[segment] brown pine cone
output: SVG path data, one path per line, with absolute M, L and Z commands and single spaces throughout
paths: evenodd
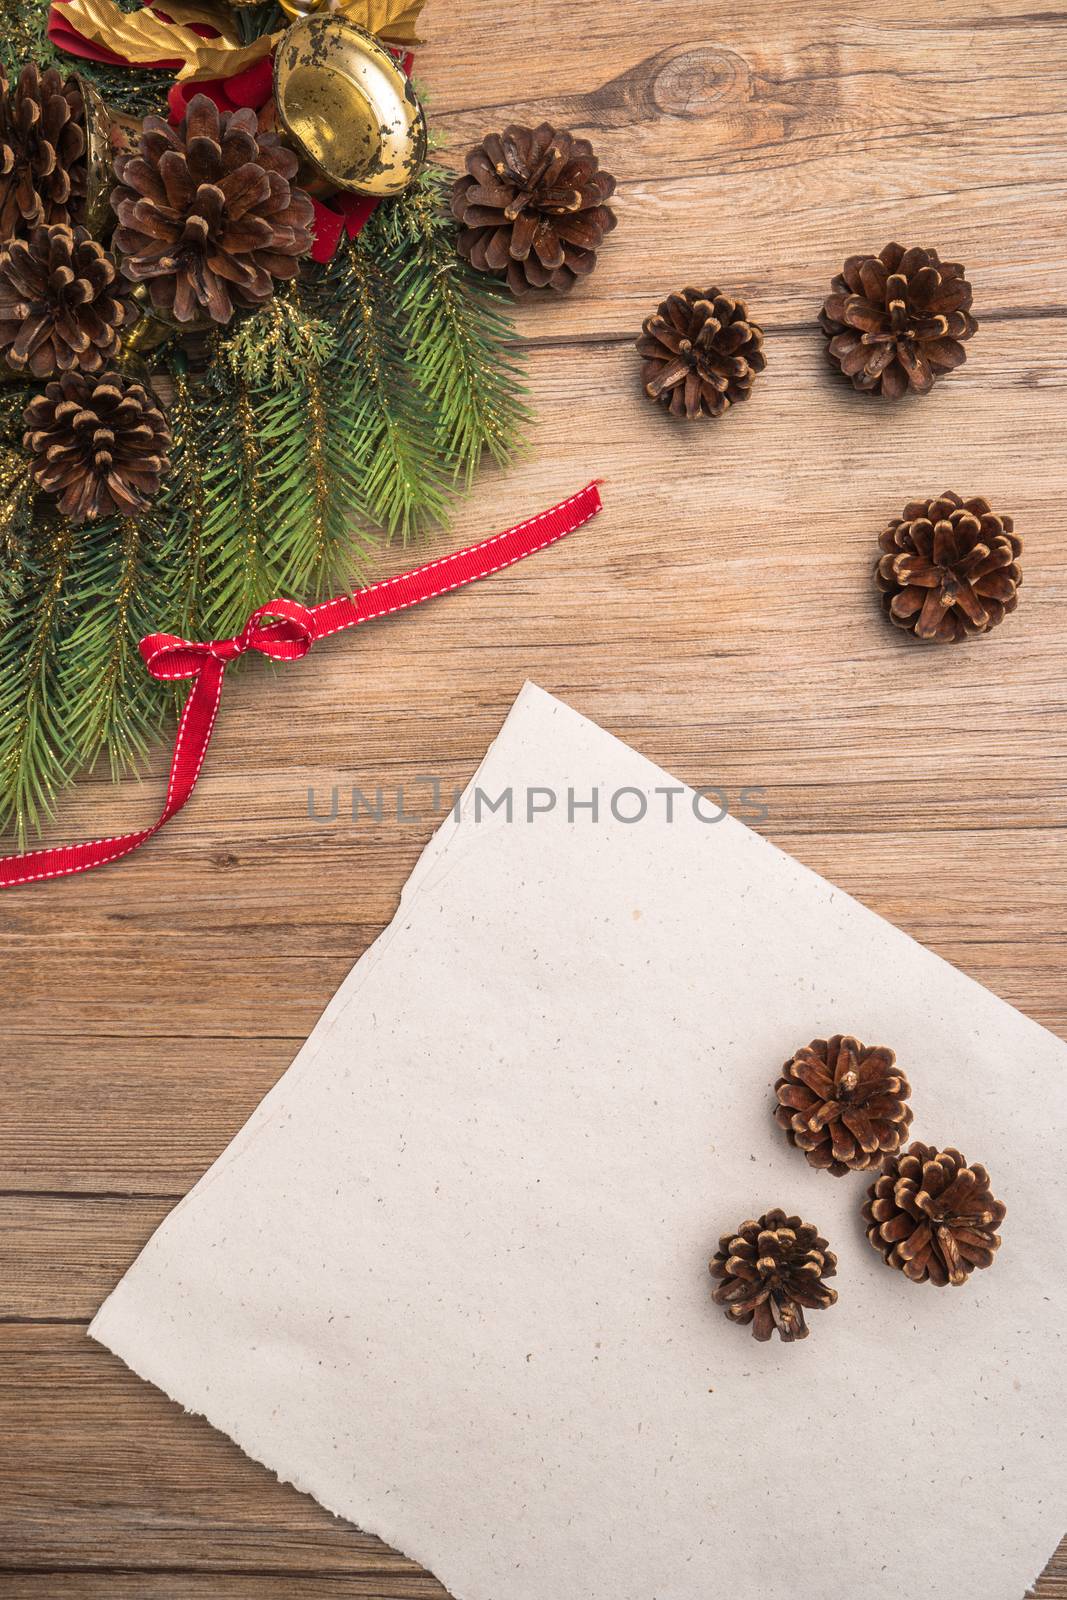
M 800 1049 L 786 1063 L 775 1087 L 778 1104 L 773 1115 L 791 1144 L 803 1151 L 809 1164 L 837 1176 L 878 1166 L 886 1154 L 898 1151 L 914 1115 L 907 1103 L 911 1091 L 908 1081 L 895 1065 L 895 1053 L 886 1047 L 867 1047 L 851 1036 L 833 1035 L 829 1040 L 817 1039 Z
M 271 297 L 276 280 L 295 279 L 299 260 L 312 246 L 314 213 L 309 195 L 292 184 L 299 162 L 274 133 L 259 131 L 255 112 L 247 109 L 222 114 L 207 96 L 197 94 L 176 129 L 158 116 L 146 117 L 138 147 L 117 157 L 114 167 L 121 186 L 111 196 L 119 223 L 114 238 L 127 279 L 148 282 L 153 310 L 182 324 L 208 318 L 221 325 L 229 322 L 236 307 L 252 309 Z
M 736 1233 L 723 1236 L 709 1269 L 713 1278 L 719 1280 L 712 1297 L 735 1323 L 752 1324 L 753 1337 L 762 1342 L 770 1339 L 775 1328 L 784 1343 L 807 1337 L 809 1331 L 804 1320 L 804 1309 L 822 1309 L 834 1304 L 838 1295 L 821 1280 L 836 1276 L 836 1256 L 827 1249 L 827 1241 L 818 1235 L 816 1228 L 776 1208 L 757 1220 L 742 1221 Z
M 86 141 L 84 104 L 77 77 L 65 78 L 55 67 L 42 70 L 32 62 L 23 67 L 13 92 L 2 65 L 0 69 L 0 241 L 26 236 L 31 229 L 51 223 L 70 224 L 80 220 L 84 210 L 86 189 Z
M 137 315 L 126 282 L 119 276 L 113 256 L 90 237 L 84 228 L 57 224 L 34 229 L 28 240 L 14 239 L 0 249 L 0 352 L 14 371 L 42 378 L 77 367 L 86 372 L 98 372 L 118 354 L 120 332 L 132 324 Z
M 1018 561 L 1023 543 L 1013 534 L 1013 518 L 993 514 L 984 498 L 965 500 L 949 491 L 932 500 L 907 504 L 901 518 L 893 520 L 879 538 L 883 553 L 874 571 L 890 621 L 925 641 L 954 642 L 989 631 L 1017 606 L 1022 574 Z
M 642 377 L 646 393 L 678 417 L 720 416 L 731 404 L 748 399 L 755 379 L 767 364 L 762 350 L 764 331 L 748 319 L 747 305 L 714 287 L 702 292 L 690 287 L 668 297 L 659 307 L 658 312 L 646 319 L 635 347 L 643 357 Z
M 915 1141 L 906 1153 L 890 1158 L 869 1190 L 862 1213 L 868 1224 L 867 1238 L 889 1265 L 897 1268 L 914 1281 L 961 1285 L 975 1268 L 989 1267 L 1002 1240 L 996 1232 L 1007 1212 L 1003 1204 L 992 1197 L 987 1170 L 979 1165 L 968 1165 L 957 1149 L 940 1150 Z
M 616 215 L 605 203 L 615 191 L 615 178 L 602 170 L 589 142 L 544 123 L 534 130 L 515 125 L 488 135 L 466 155 L 467 176 L 458 179 L 453 186 L 452 211 L 462 227 L 457 238 L 458 253 L 478 270 L 500 274 L 518 298 L 547 287 L 559 292 L 569 292 L 578 277 L 592 273 L 605 235 L 616 227 Z
M 115 514 L 133 517 L 147 509 L 169 467 L 170 427 L 152 392 L 130 377 L 111 370 L 98 376 L 72 371 L 53 381 L 26 407 L 24 445 L 31 455 L 33 475 L 42 490 L 58 497 L 60 510 L 75 524 Z
M 828 355 L 857 389 L 897 399 L 910 389 L 926 394 L 937 379 L 964 363 L 966 356 L 962 341 L 970 338 L 979 326 L 970 314 L 972 291 L 961 264 L 941 262 L 936 250 L 908 249 L 891 242 L 877 255 L 855 255 L 846 260 L 842 273 L 835 278 L 818 320 L 829 339 Z

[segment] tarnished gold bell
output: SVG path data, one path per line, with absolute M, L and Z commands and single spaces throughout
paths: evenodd
M 156 354 L 167 344 L 176 339 L 193 337 L 202 338 L 217 331 L 217 326 L 209 317 L 181 323 L 153 308 L 148 283 L 139 282 L 131 289 L 131 298 L 138 308 L 139 316 L 123 334 L 117 362 L 125 370 L 138 370 L 147 359 Z
M 275 53 L 274 84 L 277 119 L 282 131 L 302 159 L 334 188 L 381 198 L 399 194 L 413 182 L 425 160 L 427 141 L 425 115 L 410 83 L 391 53 L 372 35 L 343 16 L 317 13 L 294 22 L 284 35 Z
M 94 238 L 101 239 L 110 232 L 115 220 L 110 204 L 110 196 L 116 182 L 113 167 L 115 156 L 132 146 L 140 136 L 142 120 L 109 107 L 94 86 L 81 74 L 74 74 L 83 99 L 86 135 L 86 195 L 84 224 Z

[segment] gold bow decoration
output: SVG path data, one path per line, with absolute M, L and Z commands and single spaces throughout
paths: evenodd
M 165 0 L 166 19 L 148 6 L 131 13 L 121 11 L 115 0 L 67 0 L 62 9 L 64 17 L 82 36 L 118 54 L 134 67 L 164 60 L 179 60 L 178 82 L 230 78 L 271 53 L 282 34 L 265 35 L 248 44 L 242 43 L 232 10 L 220 0 Z M 424 0 L 309 0 L 290 0 L 284 8 L 296 17 L 321 10 L 341 14 L 383 40 L 400 45 L 417 44 L 414 27 Z M 210 27 L 218 37 L 206 39 L 193 30 L 193 23 Z

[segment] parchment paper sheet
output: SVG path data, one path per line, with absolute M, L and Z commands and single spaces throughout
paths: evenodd
M 498 814 L 444 823 L 412 876 L 393 924 L 350 973 L 305 1048 L 216 1164 L 160 1228 L 92 1323 L 91 1336 L 298 1488 L 427 1565 L 459 1600 L 1020 1600 L 1067 1526 L 1064 1224 L 1067 1046 L 736 822 L 700 823 L 683 795 L 670 825 L 656 794 L 642 823 L 612 821 L 607 798 L 625 784 L 649 793 L 672 782 L 659 769 L 542 691 L 526 687 L 474 782 L 494 797 L 511 784 L 521 817 L 528 785 L 554 788 L 560 803 L 530 823 Z M 835 1030 L 894 1047 L 914 1086 L 915 1135 L 986 1163 L 1008 1212 L 998 1261 L 959 1290 L 914 1285 L 884 1266 L 861 1232 L 862 1176 L 835 1180 L 810 1170 L 772 1123 L 770 1086 L 793 1047 Z M 806 1343 L 758 1345 L 711 1304 L 707 1262 L 720 1233 L 776 1204 L 816 1222 L 839 1256 L 837 1307 L 810 1316 Z M 601 819 L 567 818 L 567 788 L 601 791 Z M 937 894 L 937 861 L 927 862 L 927 893 Z

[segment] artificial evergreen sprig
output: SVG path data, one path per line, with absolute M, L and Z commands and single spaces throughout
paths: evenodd
M 506 292 L 486 276 L 473 273 L 455 252 L 455 224 L 448 205 L 452 175 L 429 163 L 414 186 L 389 207 L 378 208 L 367 227 L 367 247 L 384 264 L 397 296 L 396 314 L 406 328 L 416 384 L 430 404 L 439 452 L 453 463 L 454 475 L 469 486 L 486 450 L 500 466 L 512 459 L 530 414 L 523 401 L 521 361 L 515 345 Z
M 69 579 L 75 534 L 68 524 L 56 520 L 36 529 L 32 548 L 27 554 L 25 579 L 0 636 L 0 827 L 13 822 L 20 846 L 31 831 L 38 831 L 42 817 L 51 814 L 57 792 L 72 779 L 76 764 L 67 721 L 68 701 L 61 670 L 61 652 L 70 601 Z
M 425 525 L 447 521 L 446 494 L 449 472 L 435 450 L 434 419 L 428 400 L 414 379 L 408 332 L 398 315 L 394 286 L 369 241 L 343 242 L 321 287 L 333 300 L 338 349 L 327 370 L 345 409 L 342 420 L 355 466 L 359 508 L 390 537 L 398 535 L 405 544 Z
M 321 368 L 335 353 L 337 337 L 329 322 L 310 314 L 304 306 L 295 286 L 289 286 L 275 294 L 260 313 L 239 320 L 227 337 L 220 342 L 217 358 L 218 366 L 236 382 L 244 382 L 253 388 L 278 392 L 299 381 L 311 365 Z

